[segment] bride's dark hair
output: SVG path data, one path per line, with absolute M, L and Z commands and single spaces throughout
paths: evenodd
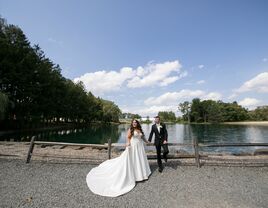
M 139 121 L 136 119 L 132 119 L 130 127 L 131 136 L 133 136 L 134 132 L 133 121 L 136 121 L 137 125 L 137 127 L 136 128 L 141 131 L 142 135 L 144 135 L 144 133 L 141 126 Z

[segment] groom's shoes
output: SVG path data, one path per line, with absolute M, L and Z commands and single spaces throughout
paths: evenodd
M 163 171 L 163 167 L 159 167 L 158 170 L 160 173 Z
M 167 154 L 168 154 L 167 152 L 165 155 L 163 155 L 164 160 L 167 164 Z

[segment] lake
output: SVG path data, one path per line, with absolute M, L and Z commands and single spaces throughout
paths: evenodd
M 192 143 L 192 137 L 195 135 L 200 143 L 218 143 L 227 142 L 231 143 L 264 142 L 268 142 L 268 126 L 248 125 L 215 124 L 167 124 L 167 128 L 169 136 L 169 142 L 184 143 Z M 30 141 L 31 136 L 37 136 L 37 140 L 44 141 L 62 142 L 85 143 L 103 144 L 106 143 L 108 138 L 111 138 L 113 143 L 125 143 L 127 130 L 129 128 L 129 124 L 121 124 L 119 125 L 95 125 L 85 128 L 74 128 L 51 130 L 27 131 L 12 133 L 8 133 L 0 132 L 0 141 Z M 227 152 L 235 153 L 244 152 L 250 152 L 259 147 L 221 147 L 219 148 L 203 148 L 204 151 Z M 152 124 L 142 124 L 143 131 L 148 139 Z M 192 152 L 193 151 L 191 147 L 171 147 L 171 151 L 184 149 L 183 150 Z M 152 148 L 151 146 L 146 148 Z

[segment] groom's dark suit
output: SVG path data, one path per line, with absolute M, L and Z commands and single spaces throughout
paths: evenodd
M 168 138 L 168 133 L 166 127 L 166 125 L 162 123 L 160 123 L 160 132 L 159 132 L 156 124 L 152 125 L 152 126 L 148 141 L 151 142 L 153 134 L 155 134 L 154 145 L 155 143 L 157 154 L 157 160 L 159 168 L 163 169 L 162 168 L 161 151 L 161 146 L 162 146 L 164 150 L 163 154 L 163 158 L 166 158 L 168 153 L 169 153 L 167 144 L 163 144 L 163 141 L 166 140 L 167 142 Z

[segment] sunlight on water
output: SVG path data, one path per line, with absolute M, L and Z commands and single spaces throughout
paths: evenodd
M 234 143 L 263 142 L 268 142 L 268 126 L 240 125 L 233 125 L 219 124 L 215 125 L 205 124 L 186 125 L 180 124 L 167 124 L 168 135 L 168 141 L 175 143 L 193 143 L 192 137 L 198 138 L 199 143 Z M 119 125 L 94 125 L 89 128 L 80 128 L 38 131 L 30 131 L 15 133 L 8 133 L 0 132 L 0 140 L 5 141 L 30 141 L 31 136 L 38 136 L 38 140 L 60 142 L 87 143 L 91 143 L 102 144 L 107 142 L 108 138 L 112 138 L 112 142 L 125 143 L 129 126 L 128 124 L 123 124 Z M 252 151 L 258 147 L 222 147 L 218 148 L 202 148 L 201 150 L 207 151 L 230 152 L 241 152 Z M 151 129 L 152 124 L 142 124 L 142 128 L 147 139 L 148 139 Z M 182 150 L 193 151 L 191 147 L 170 147 L 171 151 Z M 147 149 L 152 149 L 155 147 L 147 147 Z

